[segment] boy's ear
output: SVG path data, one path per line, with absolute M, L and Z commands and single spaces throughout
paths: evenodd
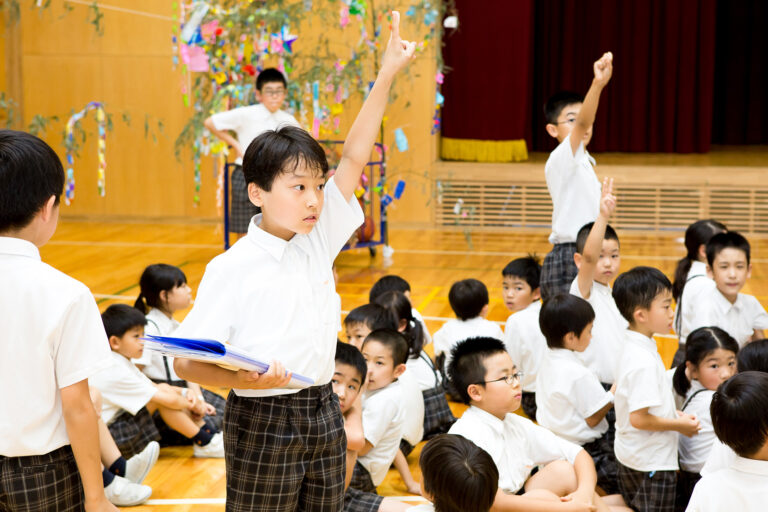
M 489 304 L 486 304 L 482 309 L 479 316 L 483 318 L 486 318 L 489 312 L 490 307 Z
M 393 371 L 393 375 L 395 379 L 399 378 L 405 371 L 407 367 L 406 366 L 405 364 L 400 364 L 396 366 L 395 367 Z
M 536 301 L 541 299 L 541 292 L 540 287 L 538 287 L 533 290 L 532 291 L 532 295 L 533 301 Z
M 579 253 L 574 253 L 573 260 L 574 258 L 574 263 L 579 270 L 581 265 L 582 259 L 582 255 Z
M 483 396 L 482 390 L 484 390 L 483 386 L 476 384 L 470 384 L 467 389 L 468 394 L 471 400 L 476 402 L 481 400 Z
M 113 335 L 109 337 L 109 343 L 112 350 L 118 350 L 120 347 L 121 342 L 121 338 L 117 336 Z
M 649 311 L 647 309 L 640 307 L 636 307 L 632 315 L 635 325 L 640 325 L 645 323 L 648 319 L 648 315 Z
M 567 332 L 563 339 L 563 347 L 570 350 L 574 350 L 572 348 L 574 345 L 578 340 L 578 336 L 573 332 Z
M 557 140 L 558 134 L 557 126 L 551 123 L 547 123 L 545 127 L 546 130 L 549 135 Z
M 255 98 L 258 103 L 262 103 L 263 98 L 261 93 L 258 89 L 254 89 L 254 94 Z
M 47 222 L 53 217 L 55 209 L 56 196 L 52 194 L 43 206 L 40 211 L 42 221 Z
M 263 206 L 263 196 L 262 198 L 264 192 L 259 186 L 252 182 L 248 184 L 247 188 L 248 192 L 248 197 L 252 204 L 259 207 Z
M 752 267 L 752 263 L 749 263 L 748 268 L 747 277 L 746 275 L 747 279 L 751 278 Z

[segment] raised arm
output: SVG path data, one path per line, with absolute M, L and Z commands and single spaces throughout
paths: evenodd
M 370 157 L 371 150 L 376 139 L 387 103 L 391 86 L 395 76 L 413 57 L 417 43 L 402 40 L 399 33 L 399 25 L 400 15 L 398 11 L 392 11 L 392 24 L 390 38 L 382 60 L 382 64 L 375 82 L 351 128 L 345 142 L 341 159 L 335 175 L 335 182 L 345 199 L 349 202 L 358 184 L 362 172 Z
M 594 71 L 594 78 L 575 121 L 574 126 L 570 135 L 570 142 L 573 153 L 575 154 L 585 135 L 592 126 L 594 122 L 601 92 L 610 79 L 612 74 L 612 61 L 613 57 L 611 52 L 607 52 L 593 65 Z
M 589 298 L 593 280 L 594 280 L 594 272 L 599 260 L 608 220 L 615 210 L 616 206 L 616 199 L 613 193 L 613 179 L 605 178 L 602 187 L 602 194 L 600 204 L 600 211 L 590 231 L 581 255 L 581 264 L 578 271 L 577 280 L 580 293 L 585 300 Z
M 211 115 L 210 117 L 206 118 L 203 125 L 215 136 L 226 143 L 233 148 L 237 156 L 241 158 L 244 156 L 244 149 L 236 139 L 226 131 L 216 129 Z

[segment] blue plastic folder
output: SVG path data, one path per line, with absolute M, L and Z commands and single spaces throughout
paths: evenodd
M 144 348 L 173 357 L 188 359 L 217 364 L 223 367 L 256 371 L 262 374 L 268 372 L 269 364 L 254 358 L 244 350 L 214 340 L 204 339 L 184 338 L 148 335 L 144 339 Z M 314 381 L 307 377 L 294 373 L 287 387 L 292 388 L 306 388 L 314 385 Z

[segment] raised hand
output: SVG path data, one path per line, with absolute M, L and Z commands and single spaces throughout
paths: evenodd
M 616 198 L 613 194 L 613 186 L 614 180 L 606 177 L 603 182 L 600 205 L 600 214 L 604 216 L 607 220 L 611 217 L 615 211 L 616 207 Z
M 413 59 L 416 47 L 416 43 L 401 39 L 399 30 L 400 14 L 398 11 L 392 11 L 392 20 L 390 37 L 382 59 L 380 73 L 394 75 L 402 69 Z
M 594 72 L 594 79 L 599 85 L 604 86 L 609 82 L 612 75 L 612 66 L 613 56 L 611 52 L 606 52 L 600 59 L 595 62 L 593 66 Z

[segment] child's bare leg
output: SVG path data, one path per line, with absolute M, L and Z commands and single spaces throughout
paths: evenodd
M 355 464 L 357 459 L 357 452 L 347 450 L 346 457 L 346 467 L 345 486 L 345 490 L 348 488 L 352 478 Z
M 402 512 L 408 509 L 413 506 L 403 502 L 390 498 L 385 497 L 379 507 L 378 512 Z
M 535 489 L 524 493 L 524 496 L 527 497 L 537 499 L 560 502 L 560 498 L 552 492 L 545 489 Z
M 109 467 L 122 455 L 106 425 L 101 418 L 102 407 L 103 405 L 101 393 L 95 387 L 89 387 L 89 393 L 98 418 L 98 426 L 100 449 L 100 456 L 102 464 Z
M 549 463 L 528 479 L 525 484 L 525 488 L 526 492 L 538 489 L 542 489 L 550 491 L 559 496 L 565 496 L 576 491 L 578 484 L 574 468 L 569 462 L 560 460 Z
M 202 419 L 198 420 L 194 420 L 186 410 L 176 410 L 161 406 L 157 406 L 157 410 L 162 418 L 169 427 L 187 437 L 192 438 L 197 435 L 201 428 L 205 423 Z
M 411 474 L 409 466 L 406 457 L 402 451 L 398 448 L 394 461 L 394 465 L 406 486 L 407 492 L 418 495 L 420 494 L 420 485 L 415 480 Z

